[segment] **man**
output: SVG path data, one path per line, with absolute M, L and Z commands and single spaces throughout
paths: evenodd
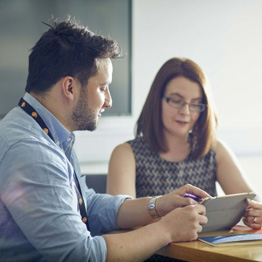
M 85 181 L 81 173 L 73 148 L 75 130 L 95 130 L 102 112 L 112 104 L 109 88 L 112 79 L 112 66 L 111 59 L 120 57 L 120 49 L 116 42 L 110 39 L 95 35 L 86 28 L 79 25 L 72 20 L 68 19 L 60 23 L 56 22 L 42 36 L 33 48 L 29 57 L 29 72 L 26 87 L 26 92 L 18 107 L 10 111 L 0 123 L 0 261 L 142 261 L 170 242 L 194 240 L 207 220 L 204 207 L 192 199 L 183 197 L 186 192 L 206 197 L 206 193 L 197 188 L 187 185 L 165 196 L 150 198 L 132 199 L 127 196 L 116 196 L 97 194 L 91 189 L 85 189 Z M 111 234 L 105 233 L 119 229 L 126 229 L 136 227 L 141 228 L 127 233 Z

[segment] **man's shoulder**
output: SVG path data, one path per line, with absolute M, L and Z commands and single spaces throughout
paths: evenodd
M 0 122 L 0 147 L 2 152 L 0 154 L 0 159 L 9 150 L 13 148 L 24 150 L 23 148 L 30 147 L 28 154 L 33 151 L 35 147 L 39 146 L 39 144 L 48 144 L 48 139 L 45 135 L 41 129 L 34 120 L 34 119 L 29 116 L 25 114 L 19 108 L 15 108 L 9 112 Z
M 33 124 L 30 120 L 28 116 L 23 117 L 23 116 L 20 111 L 19 113 L 19 108 L 15 108 L 9 112 L 0 122 L 0 143 L 6 142 L 7 144 L 11 143 L 15 143 L 14 142 L 23 138 L 29 137 L 32 133 L 34 133 L 35 128 L 33 128 Z

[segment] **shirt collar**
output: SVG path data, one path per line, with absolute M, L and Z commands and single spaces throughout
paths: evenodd
M 45 123 L 52 135 L 57 146 L 61 147 L 65 152 L 67 151 L 70 155 L 75 139 L 75 135 L 65 128 L 49 110 L 48 110 L 36 99 L 33 96 L 26 92 L 23 98 L 26 101 L 34 108 L 41 117 Z

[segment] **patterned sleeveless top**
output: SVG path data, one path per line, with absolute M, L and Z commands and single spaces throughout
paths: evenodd
M 212 149 L 203 157 L 197 160 L 187 159 L 180 162 L 173 162 L 167 161 L 161 158 L 158 153 L 151 150 L 143 137 L 139 137 L 135 139 L 128 141 L 134 153 L 136 164 L 136 189 L 137 197 L 160 195 L 166 194 L 188 183 L 198 187 L 208 192 L 212 196 L 217 196 L 216 187 L 216 162 L 215 153 Z

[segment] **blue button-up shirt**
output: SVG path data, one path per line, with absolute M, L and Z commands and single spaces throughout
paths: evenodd
M 87 189 L 85 185 L 85 178 L 80 173 L 80 168 L 73 149 L 75 137 L 73 133 L 69 132 L 51 113 L 27 92 L 24 98 L 40 115 L 52 134 L 54 141 L 43 131 L 36 121 L 19 107 L 15 108 L 8 113 L 4 119 L 0 121 L 0 262 L 16 261 L 56 261 L 105 261 L 107 249 L 104 238 L 99 235 L 105 232 L 117 229 L 116 218 L 119 207 L 127 196 L 112 196 L 104 194 L 97 194 L 91 189 Z M 78 176 L 87 208 L 90 230 L 88 231 L 80 216 L 76 193 L 73 184 L 74 169 Z

